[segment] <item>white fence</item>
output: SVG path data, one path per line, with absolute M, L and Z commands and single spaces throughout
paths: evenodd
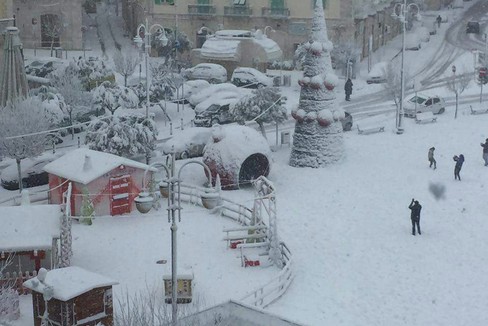
M 277 276 L 261 287 L 249 293 L 239 300 L 245 304 L 254 306 L 260 308 L 264 308 L 280 298 L 286 291 L 294 278 L 292 254 L 284 242 L 280 242 L 280 249 L 284 267 Z M 250 225 L 252 218 L 253 211 L 247 207 L 224 198 L 223 197 L 221 206 L 217 209 L 221 215 L 225 216 L 232 219 L 241 225 Z M 202 206 L 201 198 L 201 194 L 204 193 L 204 188 L 181 183 L 181 200 Z

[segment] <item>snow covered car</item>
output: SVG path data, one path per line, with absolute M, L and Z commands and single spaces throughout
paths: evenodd
M 182 72 L 183 77 L 189 80 L 203 79 L 213 84 L 221 83 L 225 83 L 227 80 L 227 70 L 222 66 L 218 64 L 208 63 L 201 63 L 191 68 L 185 69 Z
M 173 102 L 179 102 L 188 103 L 188 99 L 193 95 L 210 86 L 209 82 L 205 80 L 191 80 L 183 83 L 177 90 L 174 94 L 174 97 L 172 98 Z
M 48 59 L 39 59 L 35 60 L 28 64 L 25 68 L 26 74 L 38 77 L 47 77 L 50 73 L 54 71 L 59 67 L 63 65 L 62 59 L 50 58 Z
M 48 174 L 43 170 L 44 166 L 60 157 L 63 154 L 44 154 L 35 158 L 29 158 L 21 160 L 21 174 L 23 187 L 26 188 L 48 184 Z M 8 190 L 19 190 L 17 163 L 15 162 L 5 168 L 0 175 L 2 187 Z
M 408 34 L 407 34 L 405 38 L 405 50 L 410 50 L 417 51 L 421 49 L 421 41 L 420 37 L 416 34 L 412 33 Z
M 386 78 L 386 74 L 389 62 L 383 61 L 385 62 L 381 62 L 374 64 L 370 72 L 368 73 L 367 84 L 380 83 L 384 83 L 387 81 Z
M 445 112 L 445 103 L 444 99 L 436 95 L 417 94 L 405 101 L 403 105 L 404 113 L 405 117 L 415 117 L 417 113 L 431 112 L 434 114 L 441 114 Z
M 235 85 L 239 87 L 256 88 L 269 87 L 273 86 L 273 78 L 269 77 L 263 73 L 253 68 L 243 67 L 239 67 L 234 70 L 231 78 L 231 82 Z
M 426 27 L 418 27 L 415 31 L 415 32 L 420 39 L 420 41 L 425 43 L 430 41 L 430 32 L 428 28 Z
M 193 157 L 199 157 L 203 155 L 203 151 L 206 144 L 210 138 L 212 132 L 210 128 L 195 127 L 188 129 L 184 130 L 176 134 L 170 139 L 163 144 L 162 148 L 163 154 L 171 154 L 174 150 L 176 159 L 185 159 Z
M 209 99 L 215 99 L 223 97 L 228 97 L 230 96 L 235 97 L 239 97 L 247 94 L 252 91 L 248 89 L 239 88 L 231 83 L 223 83 L 221 84 L 215 84 L 203 89 L 198 92 L 193 94 L 188 100 L 191 106 L 194 108 L 200 103 Z
M 204 102 L 195 107 L 195 117 L 194 122 L 195 126 L 204 127 L 211 127 L 216 124 L 223 124 L 235 122 L 230 114 L 229 110 L 231 105 L 237 103 L 241 97 L 225 97 L 214 100 L 214 98 Z

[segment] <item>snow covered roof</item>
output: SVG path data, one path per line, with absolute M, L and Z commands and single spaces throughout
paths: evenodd
M 98 178 L 108 172 L 122 165 L 142 169 L 149 169 L 154 172 L 158 170 L 146 164 L 111 154 L 88 149 L 89 148 L 79 148 L 68 153 L 56 160 L 46 165 L 43 169 L 47 172 L 85 185 Z
M 266 37 L 266 36 L 261 37 L 263 38 L 253 38 L 253 42 L 257 44 L 263 48 L 267 55 L 267 58 L 268 62 L 281 59 L 283 54 L 281 49 L 277 43 L 271 39 Z
M 52 287 L 53 291 L 53 298 L 63 301 L 67 301 L 91 290 L 102 287 L 115 285 L 119 283 L 104 276 L 91 272 L 85 270 L 79 267 L 73 266 L 70 267 L 55 269 L 48 271 L 45 275 L 44 282 L 40 282 L 39 275 L 23 283 L 24 287 L 43 294 L 48 286 Z
M 62 214 L 59 205 L 29 205 L 25 206 L 0 206 L 0 251 L 8 251 L 12 252 L 25 250 L 46 249 L 51 249 L 52 245 L 52 239 L 60 237 L 60 218 Z
M 213 37 L 206 40 L 201 49 L 200 53 L 202 57 L 211 58 L 216 58 L 230 60 L 239 61 L 240 57 L 239 51 L 240 39 L 234 40 L 226 38 L 225 39 Z

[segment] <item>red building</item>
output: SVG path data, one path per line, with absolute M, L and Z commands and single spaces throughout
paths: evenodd
M 113 309 L 112 286 L 118 283 L 104 276 L 87 271 L 81 268 L 72 266 L 48 271 L 44 269 L 40 270 L 38 276 L 24 282 L 24 286 L 32 291 L 33 314 L 34 318 L 33 326 L 40 326 L 45 318 L 45 325 L 68 325 L 91 326 L 100 325 L 109 326 L 113 325 Z
M 79 148 L 68 153 L 45 166 L 44 170 L 49 173 L 49 184 L 50 192 L 49 203 L 58 204 L 63 202 L 62 197 L 70 181 L 72 185 L 71 210 L 72 216 L 81 216 L 81 209 L 88 199 L 93 204 L 95 216 L 118 215 L 132 212 L 135 206 L 134 199 L 141 190 L 145 171 L 148 170 L 146 180 L 151 180 L 153 172 L 158 170 L 145 164 L 115 155 L 92 150 L 85 148 Z

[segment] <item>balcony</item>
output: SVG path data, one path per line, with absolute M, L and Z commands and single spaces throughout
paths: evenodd
M 246 6 L 225 6 L 224 9 L 224 16 L 237 17 L 248 17 L 252 15 L 252 10 L 250 7 Z
M 262 16 L 267 18 L 276 19 L 287 19 L 290 15 L 290 10 L 287 8 L 275 8 L 263 7 L 262 10 Z
M 216 13 L 216 9 L 214 5 L 208 4 L 196 4 L 192 5 L 188 5 L 188 12 L 190 15 L 201 16 L 214 16 Z

